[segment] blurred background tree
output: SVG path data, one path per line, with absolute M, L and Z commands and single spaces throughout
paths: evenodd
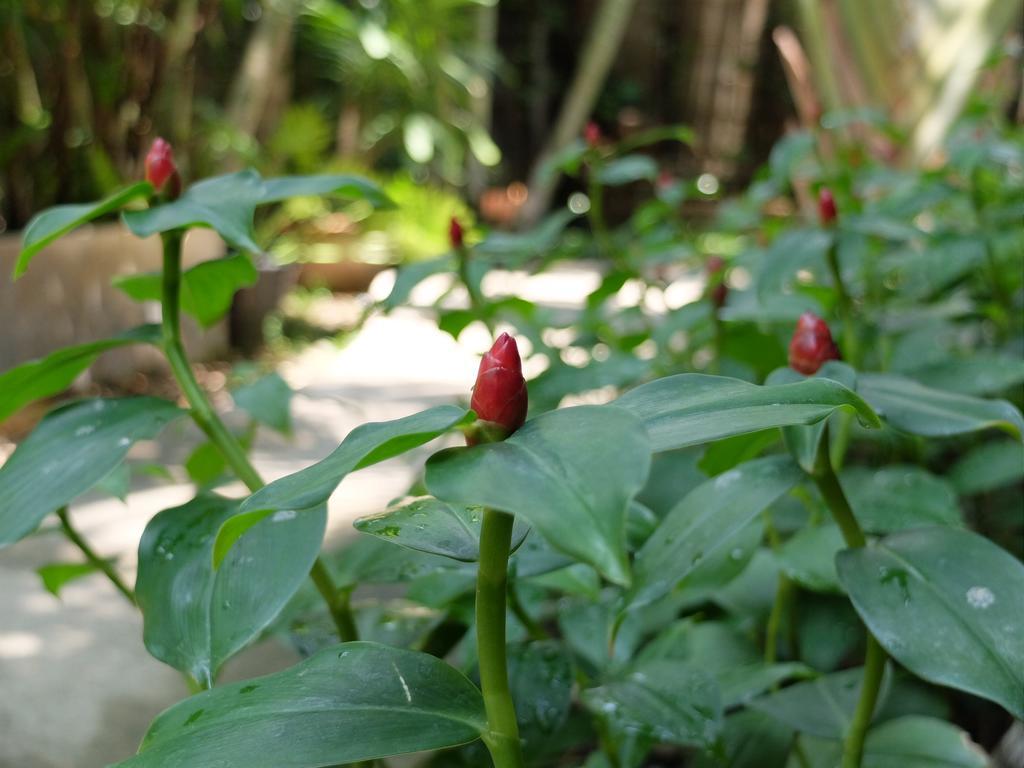
M 1011 117 L 1020 111 L 1020 4 L 1015 0 L 603 0 L 339 0 L 0 0 L 0 228 L 17 229 L 44 206 L 95 198 L 138 171 L 140 152 L 158 133 L 172 140 L 191 177 L 250 164 L 274 172 L 357 167 L 396 176 L 401 184 L 434 184 L 469 198 L 495 223 L 510 224 L 524 196 L 506 199 L 506 184 L 535 177 L 542 160 L 579 135 L 585 121 L 594 118 L 608 135 L 620 137 L 653 125 L 683 123 L 694 126 L 698 141 L 691 147 L 657 147 L 658 163 L 675 174 L 710 173 L 732 188 L 743 184 L 793 118 L 816 124 L 825 115 L 845 115 L 852 131 L 870 131 L 871 115 L 882 115 L 912 137 L 909 163 L 926 157 L 961 110 L 996 50 L 1016 56 L 998 78 L 990 75 L 981 84 L 997 90 Z M 534 188 L 533 213 L 542 213 L 550 193 Z M 875 146 L 887 151 L 881 133 Z

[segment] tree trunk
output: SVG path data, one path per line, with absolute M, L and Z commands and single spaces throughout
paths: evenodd
M 612 64 L 629 21 L 635 0 L 603 0 L 591 25 L 572 80 L 551 133 L 531 171 L 528 196 L 520 216 L 520 223 L 525 226 L 535 223 L 548 208 L 559 178 L 557 174 L 548 173 L 546 167 L 552 158 L 580 134 L 586 121 L 593 109 Z

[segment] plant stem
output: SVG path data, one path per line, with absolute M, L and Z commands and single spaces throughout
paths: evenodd
M 590 205 L 588 218 L 596 241 L 603 256 L 617 264 L 617 258 L 614 251 L 604 215 L 603 196 L 603 188 L 598 178 L 602 162 L 599 160 L 590 164 L 588 171 L 588 196 Z
M 514 517 L 488 508 L 484 513 L 481 532 L 479 565 L 476 596 L 477 645 L 481 684 L 489 730 L 482 736 L 496 768 L 522 768 L 523 764 L 516 715 L 509 687 L 506 654 L 506 604 L 508 563 Z
M 197 425 L 217 448 L 239 479 L 253 492 L 265 486 L 263 480 L 248 458 L 244 449 L 217 414 L 195 377 L 182 344 L 180 326 L 181 254 L 183 232 L 175 230 L 163 234 L 163 270 L 161 298 L 163 349 L 175 377 L 190 407 L 190 414 Z M 358 639 L 347 596 L 340 596 L 322 559 L 318 556 L 311 571 L 311 576 L 326 604 L 337 627 L 341 641 Z
M 860 768 L 865 739 L 875 708 L 886 663 L 886 653 L 867 628 L 866 654 L 860 695 L 855 712 L 845 737 L 843 747 L 842 768 Z M 813 477 L 849 548 L 863 548 L 866 544 L 866 538 L 856 519 L 835 473 L 829 458 L 827 427 L 817 455 Z
M 108 579 L 124 596 L 130 602 L 135 606 L 136 602 L 134 593 L 124 582 L 109 561 L 99 556 L 81 534 L 72 526 L 67 506 L 59 508 L 56 513 L 59 519 L 64 534 L 84 555 L 88 562 L 104 574 Z
M 838 311 L 843 327 L 843 354 L 853 367 L 858 367 L 860 363 L 859 342 L 853 322 L 853 307 L 851 298 L 842 279 L 838 258 L 838 245 L 835 233 L 833 233 L 833 239 L 826 252 L 827 261 L 837 295 L 838 303 Z
M 351 612 L 350 603 L 351 590 L 347 589 L 338 590 L 335 586 L 326 565 L 321 559 L 317 558 L 310 572 L 310 576 L 321 595 L 327 603 L 340 639 L 344 642 L 358 640 L 358 632 Z

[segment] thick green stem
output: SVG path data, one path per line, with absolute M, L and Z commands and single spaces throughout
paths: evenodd
M 854 715 L 846 734 L 843 746 L 842 768 L 860 768 L 865 739 L 875 708 L 886 663 L 886 653 L 868 629 L 865 663 L 859 699 Z M 816 462 L 813 477 L 849 548 L 860 548 L 866 546 L 866 538 L 856 519 L 830 462 L 828 452 L 828 434 L 826 428 Z
M 324 562 L 319 557 L 314 563 L 310 573 L 310 577 L 328 606 L 340 639 L 344 642 L 358 640 L 358 632 L 350 609 L 350 590 L 337 590 Z
M 484 512 L 481 532 L 479 565 L 476 595 L 477 644 L 481 685 L 489 728 L 483 737 L 496 768 L 522 768 L 523 762 L 515 710 L 509 687 L 506 654 L 506 603 L 508 562 L 514 518 L 508 514 L 489 509 Z
M 180 328 L 181 252 L 183 234 L 180 230 L 163 233 L 163 271 L 161 300 L 163 348 L 173 373 L 190 407 L 190 414 L 197 425 L 217 448 L 239 479 L 253 492 L 265 486 L 263 480 L 248 458 L 244 449 L 217 414 L 195 377 L 182 344 Z M 310 575 L 326 603 L 343 641 L 358 639 L 347 596 L 339 594 L 322 559 L 317 557 Z
M 89 563 L 105 575 L 108 579 L 125 597 L 128 601 L 135 605 L 136 601 L 134 593 L 124 582 L 109 561 L 99 556 L 81 534 L 72 526 L 67 507 L 61 507 L 56 513 L 59 519 L 64 534 L 83 554 Z
M 827 261 L 837 295 L 838 312 L 842 325 L 843 355 L 854 367 L 858 367 L 860 363 L 860 356 L 859 341 L 853 321 L 853 303 L 843 281 L 838 260 L 838 243 L 834 233 L 833 239 L 826 252 Z
M 592 163 L 588 169 L 588 191 L 589 205 L 588 216 L 595 239 L 602 254 L 613 262 L 617 261 L 604 215 L 603 196 L 604 191 L 599 179 L 600 168 L 603 163 L 599 160 Z

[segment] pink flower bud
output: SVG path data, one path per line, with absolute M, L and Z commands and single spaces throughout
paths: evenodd
M 452 248 L 456 250 L 461 249 L 464 244 L 464 231 L 460 221 L 457 217 L 453 216 L 450 221 L 449 230 L 449 239 Z
M 158 137 L 154 141 L 145 159 L 145 180 L 149 182 L 157 192 L 161 191 L 169 179 L 171 184 L 167 191 L 174 198 L 180 191 L 180 177 L 174 161 L 172 147 L 167 141 Z
M 584 138 L 587 144 L 591 148 L 595 148 L 600 144 L 602 137 L 602 133 L 598 124 L 593 121 L 589 121 L 586 125 L 584 131 Z
M 830 189 L 826 187 L 822 187 L 819 191 L 818 210 L 819 208 L 819 218 L 822 225 L 827 227 L 834 225 L 837 219 L 837 209 L 834 197 Z
M 823 320 L 812 313 L 806 311 L 799 319 L 789 347 L 789 363 L 791 368 L 806 375 L 814 375 L 826 361 L 841 359 L 840 352 L 831 335 L 829 328 Z
M 724 275 L 726 263 L 720 256 L 710 256 L 707 260 L 705 266 L 708 278 L 708 295 L 712 303 L 717 309 L 721 309 L 725 304 L 728 293 L 728 287 L 725 282 Z
M 471 407 L 479 419 L 499 428 L 504 438 L 519 428 L 525 421 L 528 403 L 526 383 L 522 374 L 521 361 L 515 339 L 506 333 L 502 333 L 481 361 L 471 401 Z M 476 440 L 469 440 L 471 445 Z

